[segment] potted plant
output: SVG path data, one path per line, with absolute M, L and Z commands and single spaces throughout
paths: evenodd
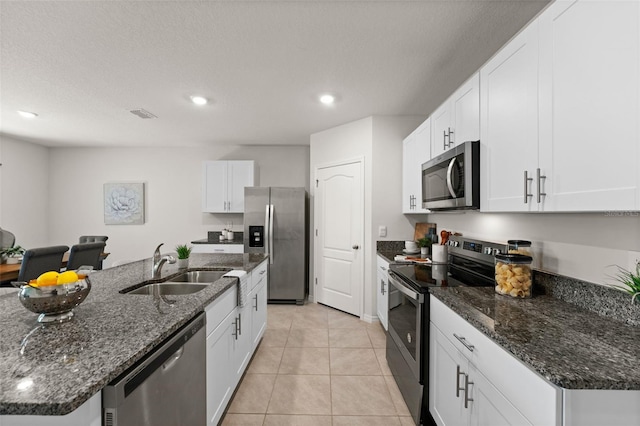
M 16 264 L 20 262 L 21 258 L 25 251 L 21 246 L 18 245 L 16 246 L 2 249 L 0 252 L 6 259 L 6 264 Z
M 430 237 L 426 236 L 422 238 L 421 238 L 416 241 L 419 248 L 420 246 L 421 256 L 425 256 L 429 254 L 429 249 L 432 243 Z
M 187 246 L 186 244 L 184 245 L 178 245 L 176 246 L 176 250 L 178 257 L 178 262 L 177 260 L 178 268 L 188 268 L 189 261 L 189 257 L 192 250 L 192 248 Z
M 612 287 L 619 289 L 628 293 L 631 295 L 631 303 L 633 303 L 640 294 L 640 262 L 637 261 L 635 271 L 629 271 L 625 269 L 618 266 L 618 272 L 614 278 L 623 285 L 612 285 Z

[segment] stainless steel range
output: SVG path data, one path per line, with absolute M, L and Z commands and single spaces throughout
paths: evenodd
M 418 265 L 402 263 L 392 263 L 389 268 L 389 302 L 387 344 L 386 355 L 389 366 L 416 424 L 430 425 L 435 424 L 428 411 L 429 333 L 429 287 L 478 286 L 494 286 L 494 255 L 507 251 L 507 245 L 492 243 L 452 235 L 447 243 L 449 252 L 448 263 L 444 264 Z

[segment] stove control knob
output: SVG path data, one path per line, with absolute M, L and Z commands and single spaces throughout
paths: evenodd
M 493 249 L 493 254 L 494 256 L 498 254 L 501 254 L 502 253 L 500 249 Z
M 485 247 L 484 250 L 484 254 L 489 255 L 491 255 L 493 251 L 494 250 L 490 247 Z

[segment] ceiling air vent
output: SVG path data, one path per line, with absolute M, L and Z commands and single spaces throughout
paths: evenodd
M 149 119 L 158 118 L 155 115 L 141 108 L 140 109 L 136 109 L 129 111 L 133 114 L 143 119 Z

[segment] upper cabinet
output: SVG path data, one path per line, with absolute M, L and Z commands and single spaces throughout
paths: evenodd
M 640 158 L 640 2 L 604 2 L 560 0 L 551 5 L 486 64 L 480 72 L 481 89 L 482 193 L 482 211 L 565 211 L 640 210 L 640 176 L 638 169 Z M 607 153 L 600 149 L 604 143 Z
M 476 73 L 452 94 L 431 116 L 432 135 L 431 140 L 431 157 L 437 156 L 450 148 L 467 141 L 474 141 L 480 139 L 480 93 L 479 73 Z
M 256 186 L 255 177 L 255 161 L 208 161 L 203 163 L 203 212 L 218 213 L 244 213 L 244 187 Z
M 427 119 L 403 141 L 403 191 L 402 212 L 406 214 L 409 213 L 429 213 L 429 210 L 422 208 L 422 164 L 430 159 L 431 120 Z

